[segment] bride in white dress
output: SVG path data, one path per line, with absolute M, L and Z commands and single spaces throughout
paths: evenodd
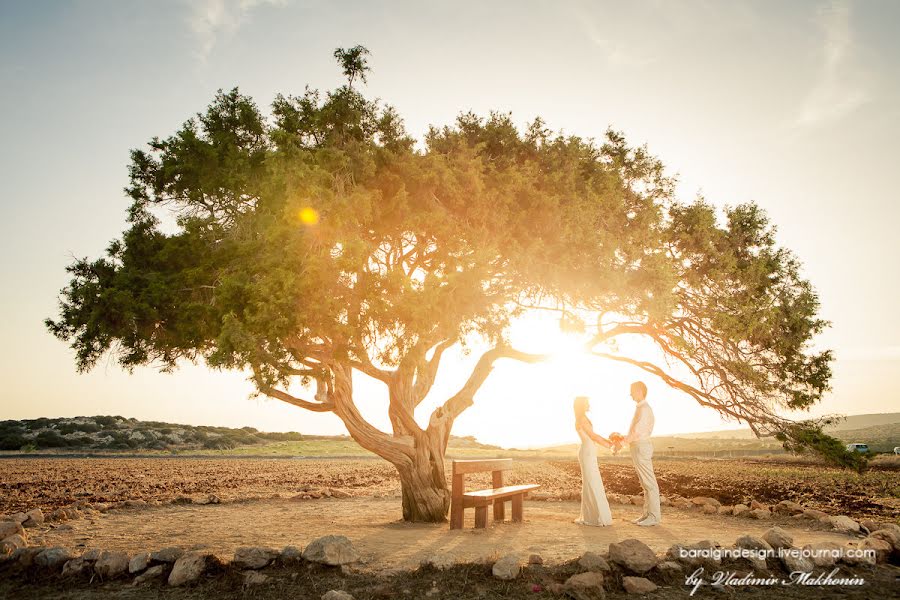
M 576 430 L 579 435 L 581 442 L 578 454 L 583 483 L 582 487 L 581 516 L 574 521 L 578 524 L 594 526 L 607 526 L 612 524 L 612 517 L 598 465 L 595 442 L 609 448 L 613 445 L 610 441 L 594 432 L 592 425 L 586 414 L 589 408 L 588 397 L 580 396 L 575 399 L 574 405 Z

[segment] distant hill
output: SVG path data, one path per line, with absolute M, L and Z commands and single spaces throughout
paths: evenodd
M 118 416 L 71 417 L 0 421 L 0 450 L 9 451 L 56 450 L 87 451 L 145 450 L 166 451 L 197 450 L 228 450 L 243 446 L 260 446 L 276 442 L 315 441 L 350 441 L 349 436 L 332 436 L 310 435 L 293 432 L 281 433 L 261 432 L 252 427 L 234 428 L 177 424 L 140 420 Z M 499 449 L 499 447 L 479 443 L 472 437 L 451 437 L 449 445 L 456 448 L 479 449 Z
M 900 413 L 879 413 L 875 414 L 850 415 L 840 422 L 826 428 L 826 432 L 847 443 L 867 443 L 872 451 L 889 452 L 896 446 L 900 446 Z M 739 440 L 759 443 L 748 428 L 741 429 L 681 434 L 666 437 L 665 440 L 674 440 L 673 446 L 689 446 L 686 440 L 708 443 L 716 439 L 723 444 L 735 443 Z M 777 445 L 777 441 L 769 440 L 773 445 Z
M 900 412 L 896 413 L 884 413 L 857 415 L 848 416 L 843 420 L 827 428 L 827 432 L 833 434 L 844 431 L 865 429 L 869 427 L 900 424 Z M 673 437 L 689 439 L 750 439 L 754 437 L 749 428 L 707 432 L 685 433 L 673 434 Z

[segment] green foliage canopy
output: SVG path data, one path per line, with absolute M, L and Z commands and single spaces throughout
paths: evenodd
M 277 96 L 267 119 L 252 100 L 236 89 L 218 94 L 206 111 L 187 121 L 175 134 L 131 153 L 129 227 L 101 259 L 80 259 L 70 266 L 72 281 L 62 292 L 59 318 L 46 320 L 50 332 L 73 345 L 79 369 L 88 370 L 110 350 L 125 368 L 152 363 L 171 370 L 180 359 L 205 359 L 212 367 L 250 370 L 260 392 L 312 410 L 335 411 L 362 444 L 395 461 L 399 456 L 384 451 L 387 437 L 362 423 L 353 406 L 349 373 L 358 369 L 389 385 L 394 438 L 423 435 L 411 414 L 430 389 L 444 349 L 477 337 L 493 345 L 463 387 L 432 415 L 432 424 L 443 419 L 443 450 L 451 422 L 467 405 L 497 357 L 533 359 L 509 348 L 505 337 L 511 321 L 527 309 L 557 309 L 568 328 L 592 327 L 591 349 L 599 356 L 636 365 L 726 416 L 749 423 L 758 433 L 781 433 L 793 445 L 819 441 L 778 416 L 779 409 L 808 409 L 829 389 L 831 352 L 811 352 L 810 342 L 827 324 L 817 316 L 819 300 L 791 253 L 776 244 L 773 227 L 754 203 L 728 208 L 723 221 L 706 201 L 679 202 L 661 163 L 611 130 L 602 142 L 552 133 L 539 118 L 521 131 L 506 114 L 461 114 L 453 125 L 430 129 L 418 149 L 395 110 L 367 99 L 351 84 L 365 80 L 367 50 L 360 47 L 335 52 L 349 83 L 325 95 L 309 88 L 300 96 Z M 691 376 L 681 379 L 662 366 L 608 350 L 603 344 L 625 334 L 646 336 Z M 293 378 L 319 384 L 315 399 L 300 399 L 286 392 Z M 175 216 L 175 226 L 160 221 L 161 213 Z

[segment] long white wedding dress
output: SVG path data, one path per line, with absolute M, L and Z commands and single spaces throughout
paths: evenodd
M 581 515 L 575 522 L 579 524 L 595 526 L 606 526 L 611 525 L 613 520 L 598 465 L 595 443 L 581 427 L 577 427 L 581 443 L 578 454 L 583 484 L 582 488 Z

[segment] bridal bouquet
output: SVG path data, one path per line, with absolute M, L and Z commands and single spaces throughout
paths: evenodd
M 612 449 L 614 454 L 618 454 L 617 453 L 624 443 L 625 439 L 623 435 L 617 432 L 612 432 L 608 438 L 613 445 Z

